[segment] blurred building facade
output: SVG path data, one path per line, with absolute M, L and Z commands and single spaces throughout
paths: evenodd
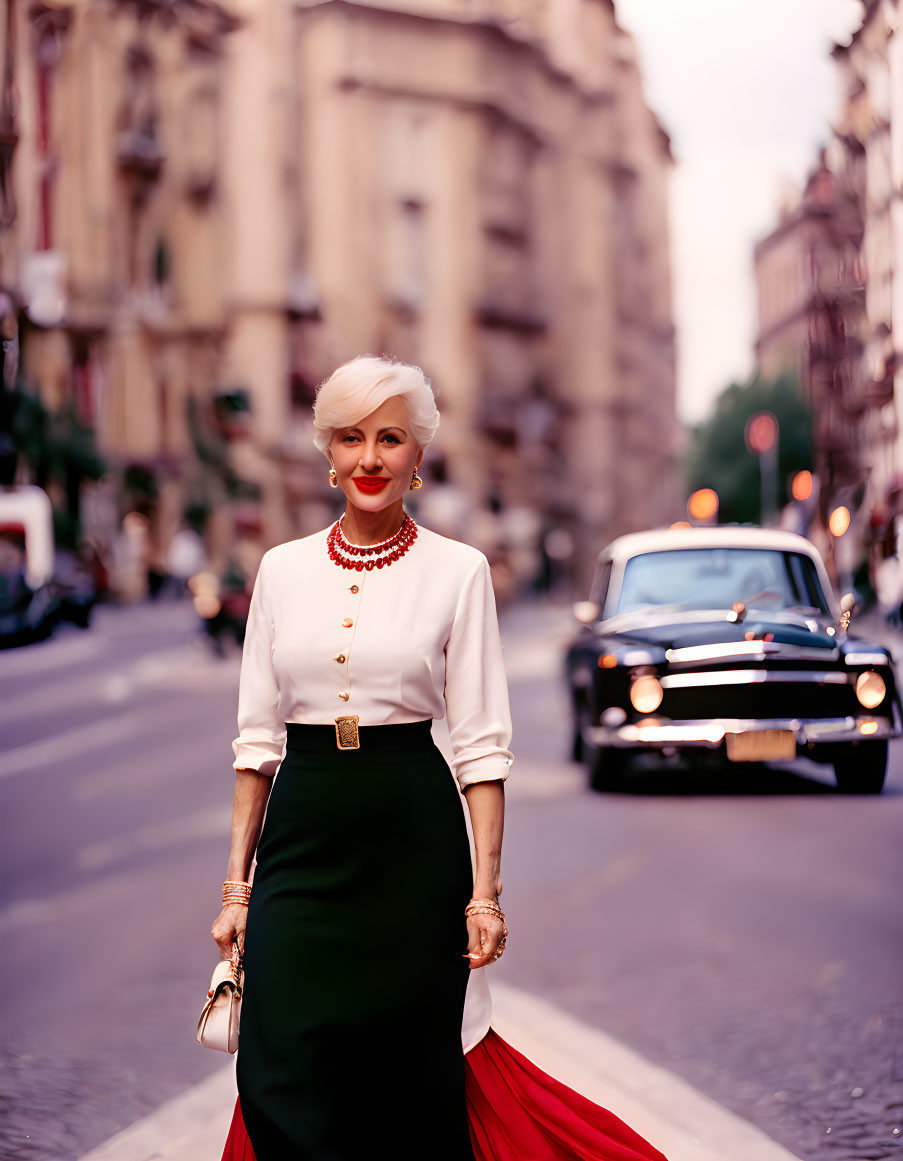
M 409 0 L 405 3 L 267 0 L 10 0 L 5 34 L 0 168 L 0 283 L 27 305 L 22 361 L 28 377 L 51 403 L 74 395 L 114 463 L 143 465 L 160 483 L 156 534 L 166 536 L 204 464 L 204 498 L 220 508 L 258 496 L 268 543 L 321 528 L 334 513 L 323 460 L 311 445 L 311 405 L 316 384 L 340 362 L 366 350 L 420 363 L 438 388 L 443 421 L 432 459 L 445 468 L 441 488 L 459 495 L 450 531 L 494 552 L 510 547 L 523 562 L 549 527 L 570 532 L 581 580 L 600 545 L 614 534 L 671 519 L 677 502 L 674 339 L 666 198 L 671 159 L 668 139 L 645 102 L 634 47 L 608 0 Z M 418 499 L 428 522 L 430 476 Z
M 845 504 L 860 514 L 859 531 L 865 540 L 886 521 L 889 509 L 897 503 L 903 466 L 903 366 L 898 351 L 903 338 L 903 35 L 900 0 L 863 0 L 863 20 L 848 45 L 833 48 L 841 95 L 840 110 L 830 138 L 800 197 L 783 209 L 778 227 L 755 248 L 755 268 L 758 297 L 757 363 L 761 374 L 772 377 L 788 369 L 796 371 L 813 409 L 816 470 L 822 485 L 822 518 L 833 504 Z

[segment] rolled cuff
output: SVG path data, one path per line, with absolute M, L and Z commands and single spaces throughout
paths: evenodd
M 462 790 L 468 786 L 478 782 L 497 780 L 504 780 L 508 779 L 511 758 L 497 754 L 493 754 L 463 762 L 455 765 L 455 777 Z
M 254 770 L 262 775 L 275 776 L 283 757 L 283 747 L 280 743 L 278 752 L 271 741 L 254 741 L 237 738 L 233 741 L 232 746 L 235 757 L 233 764 L 234 769 L 247 769 Z

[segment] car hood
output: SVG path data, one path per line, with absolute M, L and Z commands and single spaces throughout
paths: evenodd
M 669 617 L 654 613 L 617 617 L 599 624 L 598 630 L 603 637 L 616 639 L 623 644 L 629 643 L 663 650 L 764 639 L 767 635 L 777 644 L 810 648 L 823 648 L 827 653 L 838 648 L 837 636 L 826 633 L 827 622 L 785 614 L 781 616 L 749 614 L 740 623 L 732 619 L 732 614 L 717 612 Z

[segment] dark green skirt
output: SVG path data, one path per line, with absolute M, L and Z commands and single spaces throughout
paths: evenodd
M 474 886 L 464 814 L 451 771 L 432 740 L 429 721 L 362 728 L 360 750 L 339 751 L 333 726 L 287 724 L 287 753 L 274 782 L 259 846 L 245 940 L 245 977 L 237 1065 L 238 1090 L 242 1113 L 257 1161 L 368 1161 L 385 1156 L 400 1161 L 473 1161 L 465 1104 L 461 1024 L 468 973 L 464 909 Z

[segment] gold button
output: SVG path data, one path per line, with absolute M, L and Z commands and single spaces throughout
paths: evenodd
M 345 663 L 345 654 L 340 654 L 336 656 L 334 660 L 339 663 Z
M 359 588 L 360 587 L 355 584 L 349 587 L 352 594 L 355 594 L 359 592 Z
M 348 701 L 350 696 L 348 692 L 344 690 L 340 690 L 338 696 L 344 701 Z
M 343 627 L 353 627 L 353 620 L 350 618 L 345 618 L 342 622 Z

